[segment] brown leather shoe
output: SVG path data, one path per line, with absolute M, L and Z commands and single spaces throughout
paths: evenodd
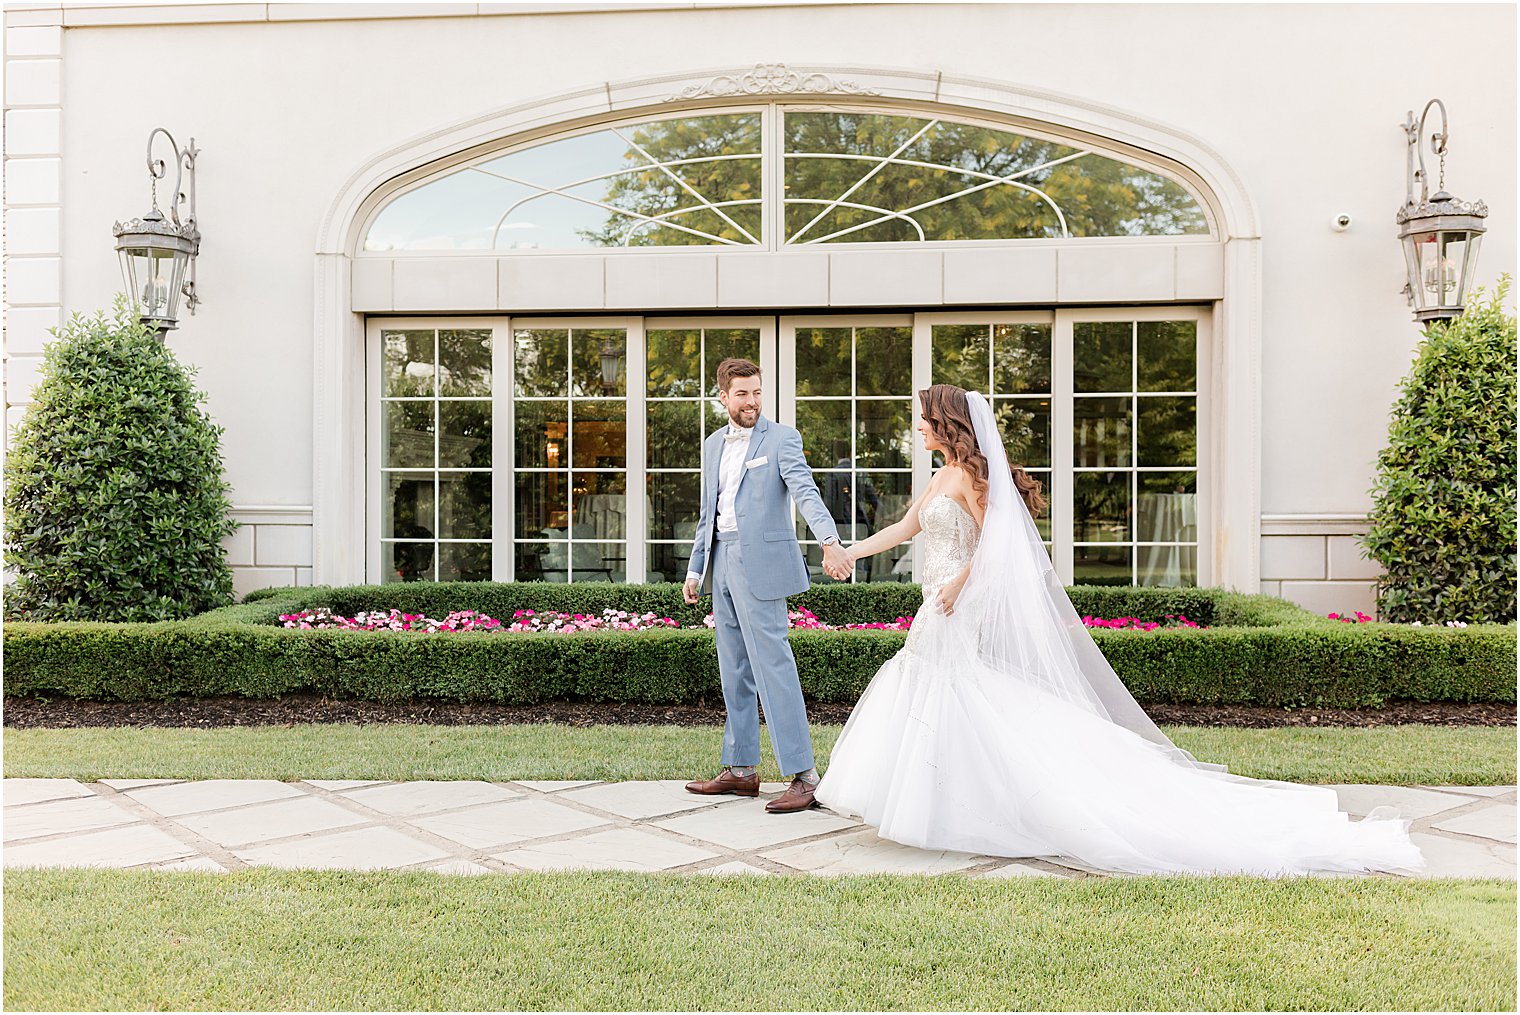
M 758 796 L 760 785 L 758 771 L 750 777 L 740 777 L 733 774 L 729 769 L 725 768 L 716 778 L 709 780 L 700 780 L 687 783 L 685 789 L 690 792 L 704 795 L 727 794 L 750 797 Z
M 805 810 L 819 806 L 814 796 L 815 787 L 810 785 L 800 778 L 796 778 L 782 795 L 769 801 L 765 808 L 768 813 L 786 813 Z

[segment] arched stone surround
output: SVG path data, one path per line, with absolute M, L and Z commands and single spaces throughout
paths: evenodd
M 920 71 L 771 64 L 743 70 L 714 70 L 612 82 L 516 104 L 397 143 L 359 165 L 330 204 L 319 231 L 315 261 L 313 341 L 314 421 L 314 581 L 325 585 L 364 582 L 364 312 L 725 309 L 736 307 L 840 307 L 890 303 L 858 280 L 902 274 L 924 280 L 922 290 L 900 295 L 900 302 L 923 307 L 1004 303 L 1205 302 L 1213 305 L 1213 405 L 1208 469 L 1213 517 L 1214 583 L 1254 593 L 1259 588 L 1261 259 L 1257 215 L 1243 182 L 1215 150 L 1182 130 L 1127 111 L 1019 84 Z M 903 244 L 897 249 L 745 251 L 659 250 L 416 257 L 358 256 L 368 215 L 398 184 L 508 138 L 526 138 L 618 116 L 721 103 L 797 99 L 872 101 L 995 117 L 1002 122 L 1093 136 L 1107 148 L 1165 160 L 1187 173 L 1209 207 L 1217 235 L 1206 242 L 1168 238 L 1049 241 L 1024 240 L 976 245 Z M 545 280 L 562 280 L 565 291 L 554 307 L 528 301 L 524 293 L 542 294 Z M 787 271 L 730 271 L 753 258 Z M 668 276 L 696 280 L 697 289 L 663 283 Z M 985 278 L 1016 279 L 1001 290 L 989 289 Z

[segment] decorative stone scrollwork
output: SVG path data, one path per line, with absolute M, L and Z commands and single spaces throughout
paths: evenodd
M 875 96 L 881 94 L 878 90 L 867 88 L 852 81 L 817 72 L 801 73 L 792 70 L 782 63 L 762 64 L 741 75 L 720 75 L 703 84 L 690 86 L 664 100 L 669 102 L 709 97 L 725 97 L 767 94 L 843 94 Z
M 1410 203 L 1400 208 L 1396 215 L 1396 222 L 1401 225 L 1406 223 L 1412 219 L 1442 216 L 1464 216 L 1487 217 L 1488 211 L 1485 201 L 1464 201 L 1454 198 L 1436 199 L 1418 203 Z M 1434 198 L 1441 198 L 1440 193 Z

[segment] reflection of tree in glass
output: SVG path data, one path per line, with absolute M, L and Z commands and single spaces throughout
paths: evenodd
M 489 396 L 491 392 L 491 345 L 490 332 L 481 330 L 461 331 L 444 330 L 439 332 L 439 378 L 440 394 L 446 396 Z
M 1196 400 L 1192 397 L 1172 397 L 1140 396 L 1137 401 L 1138 409 L 1138 424 L 1136 436 L 1139 466 L 1196 465 L 1197 428 L 1196 423 Z
M 384 395 L 393 397 L 428 396 L 433 395 L 434 357 L 434 331 L 386 331 L 382 333 L 383 353 Z
M 571 334 L 571 356 L 572 393 L 579 396 L 623 395 L 626 391 L 627 346 L 627 332 L 622 329 L 574 329 Z M 609 381 L 605 379 L 608 367 L 612 367 L 613 379 Z
M 1050 392 L 1051 354 L 1051 330 L 1048 324 L 994 325 L 994 383 L 997 394 L 1046 393 Z
M 932 330 L 932 359 L 931 384 L 953 384 L 968 390 L 977 390 L 985 394 L 988 382 L 988 326 L 980 324 L 967 325 L 935 325 Z
M 1139 390 L 1186 392 L 1195 390 L 1197 373 L 1196 321 L 1157 321 L 1153 322 L 1139 322 L 1137 340 Z
M 704 209 L 671 216 L 668 221 L 746 245 L 761 239 L 761 210 L 760 117 L 757 113 L 663 120 L 624 129 L 624 134 L 660 162 L 717 156 L 753 154 L 754 158 L 731 158 L 670 167 L 672 173 L 708 202 L 753 201 L 757 203 L 725 206 L 722 212 L 749 232 L 753 240 L 713 211 Z M 609 181 L 603 202 L 652 218 L 681 209 L 700 208 L 703 202 L 630 146 L 624 156 L 629 166 L 646 166 L 639 172 L 622 174 Z M 644 246 L 708 244 L 715 241 L 675 228 L 644 224 L 638 219 L 612 212 L 599 230 L 577 230 L 582 238 L 599 246 Z
M 649 331 L 646 338 L 647 395 L 651 397 L 665 397 L 698 396 L 701 391 L 700 365 L 701 333 L 698 329 Z
M 1104 473 L 1077 473 L 1073 500 L 1074 526 L 1077 541 L 1102 539 L 1093 529 L 1107 530 L 1107 539 L 1125 541 L 1133 537 L 1128 533 L 1130 508 L 1130 472 L 1108 472 Z
M 855 365 L 856 393 L 863 395 L 908 395 L 911 391 L 912 329 L 907 327 L 858 328 L 855 338 Z
M 1060 220 L 1048 203 L 1022 187 L 999 183 L 969 192 L 994 177 L 1018 176 L 1017 182 L 1045 192 L 1061 209 L 1071 236 L 1164 235 L 1207 232 L 1200 207 L 1182 188 L 1157 174 L 1101 156 L 1085 155 L 1054 166 L 1047 164 L 1077 154 L 1077 148 L 979 126 L 941 121 L 912 142 L 896 158 L 946 167 L 888 165 L 877 172 L 845 200 L 895 212 L 953 195 L 958 196 L 912 213 L 928 240 L 948 240 L 1062 236 Z M 864 159 L 806 158 L 810 155 L 888 156 L 929 122 L 916 118 L 842 112 L 786 113 L 787 200 L 812 199 L 828 202 L 843 195 L 875 166 Z M 819 241 L 837 231 L 877 220 L 882 211 L 838 207 L 812 226 L 808 225 L 827 204 L 791 204 L 786 211 L 788 237 Z M 909 241 L 920 238 L 911 223 L 894 218 L 838 237 L 852 242 Z
M 491 403 L 487 401 L 444 400 L 439 402 L 440 434 L 440 466 L 444 468 L 489 468 L 491 464 L 491 442 L 492 426 Z
M 1049 465 L 1048 435 L 1049 419 L 1049 407 L 1034 400 L 997 400 L 995 412 L 1010 464 L 1022 467 L 1043 467 Z
M 566 395 L 568 342 L 568 331 L 561 329 L 524 330 L 515 332 L 514 362 L 517 394 L 531 396 Z
M 491 476 L 487 472 L 453 473 L 440 473 L 440 535 L 444 538 L 489 538 L 491 534 Z

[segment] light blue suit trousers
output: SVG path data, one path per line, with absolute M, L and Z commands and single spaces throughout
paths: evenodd
M 817 539 L 838 540 L 837 531 L 805 460 L 798 431 L 761 417 L 753 429 L 735 497 L 736 532 L 717 532 L 716 525 L 719 467 L 724 443 L 721 429 L 704 444 L 703 498 L 689 569 L 702 577 L 712 596 L 721 680 L 727 714 L 721 760 L 723 765 L 754 766 L 760 757 L 758 701 L 763 709 L 780 773 L 793 776 L 815 767 L 811 738 L 795 660 L 789 644 L 786 597 L 805 590 L 811 582 L 792 524 L 792 505 L 794 501 Z

